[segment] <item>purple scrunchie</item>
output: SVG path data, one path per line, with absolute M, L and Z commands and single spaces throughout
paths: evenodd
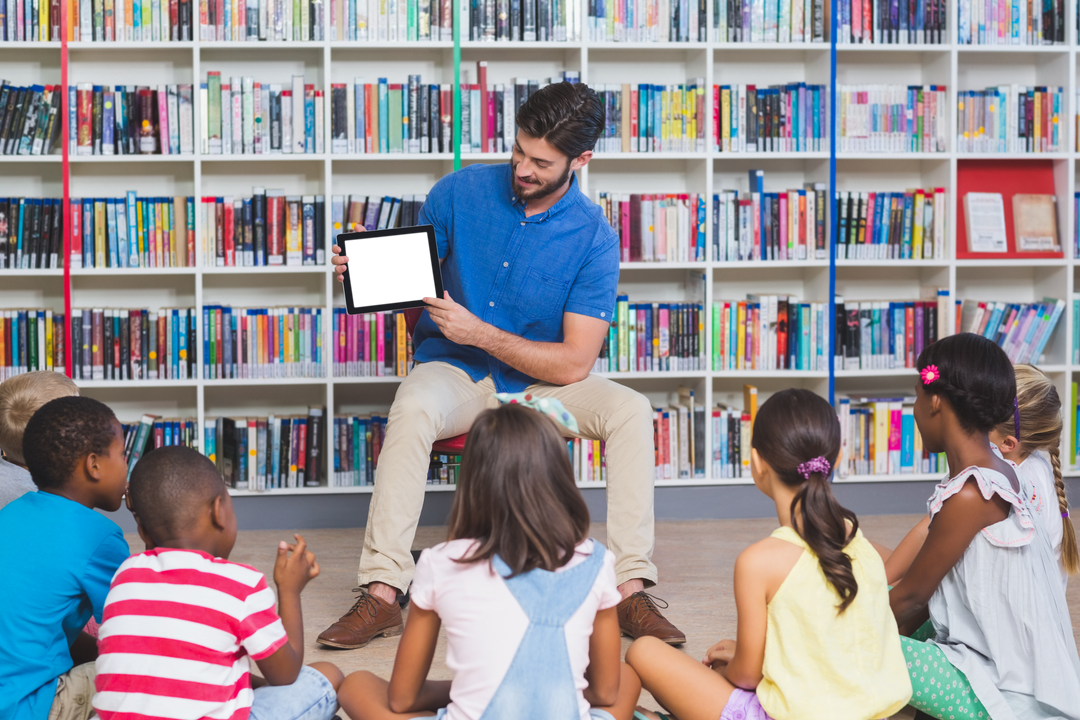
M 819 472 L 826 476 L 829 473 L 831 466 L 828 460 L 823 456 L 819 456 L 800 464 L 797 469 L 799 473 L 804 479 L 808 480 L 810 476 L 813 472 Z

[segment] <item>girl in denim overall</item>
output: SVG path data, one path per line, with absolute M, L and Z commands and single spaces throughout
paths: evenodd
M 423 551 L 410 592 L 411 606 L 389 683 L 368 672 L 353 673 L 339 690 L 339 702 L 353 720 L 383 720 L 433 716 L 447 720 L 631 720 L 641 687 L 635 673 L 620 661 L 621 644 L 616 609 L 619 600 L 612 552 L 588 537 L 589 511 L 575 484 L 566 447 L 556 422 L 574 432 L 577 423 L 557 400 L 503 394 L 501 407 L 481 413 L 470 431 L 450 519 L 448 542 Z M 446 627 L 446 662 L 455 679 L 449 681 L 427 680 L 440 629 Z

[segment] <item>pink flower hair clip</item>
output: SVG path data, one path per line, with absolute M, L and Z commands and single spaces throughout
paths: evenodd
M 925 385 L 929 385 L 941 377 L 940 371 L 936 365 L 928 365 L 921 370 L 920 375 L 924 384 Z

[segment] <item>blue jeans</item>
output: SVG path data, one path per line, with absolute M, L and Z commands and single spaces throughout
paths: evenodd
M 285 686 L 265 686 L 254 690 L 254 698 L 249 720 L 330 720 L 336 713 L 338 706 L 336 692 L 328 679 L 318 671 L 308 666 L 304 666 L 293 684 Z

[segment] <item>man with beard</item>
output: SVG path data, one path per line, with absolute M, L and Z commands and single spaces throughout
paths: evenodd
M 526 398 L 556 397 L 576 418 L 581 438 L 606 440 L 608 545 L 616 556 L 616 574 L 623 600 L 617 607 L 621 630 L 632 638 L 651 635 L 675 645 L 686 641 L 682 633 L 664 618 L 645 588 L 657 582 L 657 570 L 650 560 L 654 543 L 653 497 L 654 451 L 651 404 L 642 394 L 591 373 L 613 318 L 620 261 L 619 239 L 598 208 L 580 190 L 574 173 L 588 164 L 605 125 L 605 109 L 594 91 L 582 84 L 557 83 L 538 90 L 517 113 L 518 132 L 510 164 L 474 164 L 441 179 L 430 192 L 420 214 L 420 223 L 434 225 L 445 288 L 444 298 L 424 298 L 427 306 L 413 333 L 416 365 L 400 385 L 389 414 L 370 508 L 358 577 L 360 595 L 347 613 L 318 637 L 320 644 L 347 649 L 363 647 L 375 637 L 399 634 L 403 626 L 398 600 L 407 591 L 414 571 L 411 545 L 423 506 L 430 449 L 436 439 L 464 434 L 481 411 L 496 405 L 495 392 L 527 392 Z M 348 258 L 333 257 L 339 281 Z

